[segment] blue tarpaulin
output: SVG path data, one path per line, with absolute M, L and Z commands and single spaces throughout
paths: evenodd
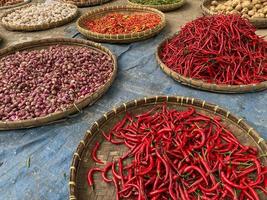
M 155 38 L 127 45 L 119 45 L 103 44 L 107 47 L 118 57 L 119 68 L 116 80 L 106 94 L 92 106 L 84 109 L 82 113 L 72 116 L 62 122 L 42 127 L 23 130 L 11 131 L 0 131 L 0 200 L 26 199 L 59 200 L 68 198 L 68 189 L 69 169 L 73 153 L 86 131 L 92 124 L 96 120 L 104 113 L 123 102 L 148 96 L 163 95 L 172 95 L 187 96 L 202 99 L 212 103 L 215 103 L 246 119 L 248 123 L 254 127 L 266 140 L 267 136 L 267 95 L 266 91 L 246 94 L 219 94 L 201 91 L 197 90 L 181 85 L 169 77 L 158 67 L 155 57 L 156 46 L 163 40 L 167 33 L 166 31 Z

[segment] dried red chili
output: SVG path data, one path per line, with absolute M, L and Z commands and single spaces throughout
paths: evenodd
M 255 33 L 256 29 L 248 20 L 236 15 L 216 15 L 201 17 L 188 23 L 182 27 L 178 34 L 164 44 L 160 53 L 160 57 L 167 66 L 176 72 L 184 76 L 201 80 L 210 83 L 236 85 L 247 84 L 256 84 L 267 80 L 267 41 Z
M 85 21 L 85 24 L 84 22 L 85 27 L 94 32 L 100 33 L 103 34 L 126 34 L 139 32 L 147 30 L 156 27 L 161 21 L 161 19 L 159 15 L 152 13 L 134 13 L 130 14 L 118 13 L 110 13 L 100 18 Z

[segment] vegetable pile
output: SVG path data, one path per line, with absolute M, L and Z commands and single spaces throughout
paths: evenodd
M 256 29 L 250 24 L 248 20 L 236 15 L 215 15 L 211 16 L 201 17 L 189 23 L 182 27 L 179 33 L 169 40 L 163 45 L 159 55 L 164 64 L 179 74 L 187 77 L 201 80 L 208 83 L 224 84 L 231 85 L 256 84 L 262 82 L 267 81 L 267 41 L 262 37 L 256 35 Z
M 65 3 L 59 2 L 50 2 L 46 3 L 41 3 L 33 4 L 27 7 L 18 8 L 16 9 L 12 12 L 2 18 L 2 22 L 7 23 L 13 25 L 23 25 L 32 26 L 41 25 L 46 23 L 50 24 L 56 22 L 61 21 L 76 14 L 77 10 L 77 7 L 73 5 Z
M 5 6 L 17 4 L 22 2 L 25 0 L 1 0 L 0 3 L 0 7 L 3 6 Z
M 77 101 L 94 92 L 100 87 L 107 82 L 113 71 L 113 62 L 110 56 L 98 51 L 84 47 L 76 47 L 57 45 L 41 50 L 23 51 L 8 55 L 0 59 L 0 121 L 7 121 L 22 120 L 45 116 L 51 113 L 64 110 L 73 105 Z
M 172 4 L 180 2 L 182 0 L 130 0 L 130 2 L 139 4 L 150 5 L 161 5 Z
M 110 13 L 102 17 L 95 19 L 89 20 L 84 23 L 85 27 L 91 31 L 103 34 L 127 34 L 139 32 L 147 30 L 155 27 L 160 24 L 162 18 L 158 15 L 153 13 L 134 13 L 130 14 L 116 13 Z
M 123 119 L 115 125 L 109 133 L 102 132 L 103 136 L 110 142 L 115 145 L 124 144 L 129 150 L 117 160 L 107 163 L 103 168 L 97 167 L 91 168 L 88 173 L 88 182 L 89 186 L 94 186 L 94 181 L 93 176 L 96 172 L 100 172 L 104 181 L 115 186 L 117 199 L 136 199 L 140 200 L 147 199 L 159 200 L 198 199 L 251 199 L 255 200 L 259 198 L 258 194 L 267 195 L 267 167 L 261 165 L 257 148 L 242 145 L 231 132 L 226 129 L 222 123 L 219 117 L 212 118 L 198 112 L 192 108 L 182 111 L 174 109 L 168 109 L 166 105 L 160 105 L 145 113 L 131 116 L 128 112 Z M 96 157 L 100 144 L 97 142 L 92 152 L 92 159 L 100 165 L 105 163 Z
M 211 2 L 210 10 L 214 12 L 220 13 L 231 14 L 239 14 L 246 18 L 267 18 L 267 1 L 265 0 L 229 0 L 221 2 L 215 0 Z

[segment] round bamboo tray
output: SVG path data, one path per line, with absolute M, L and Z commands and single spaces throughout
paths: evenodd
M 7 121 L 0 121 L 0 130 L 7 130 L 16 129 L 29 128 L 43 125 L 53 123 L 60 119 L 65 118 L 72 114 L 79 112 L 86 106 L 91 105 L 101 97 L 109 88 L 113 82 L 115 78 L 117 71 L 117 61 L 115 56 L 111 52 L 111 51 L 99 44 L 90 41 L 78 39 L 58 38 L 49 38 L 51 39 L 34 40 L 36 41 L 27 42 L 8 47 L 0 51 L 0 59 L 5 56 L 14 53 L 18 51 L 24 51 L 38 49 L 43 49 L 48 47 L 52 45 L 57 45 L 76 46 L 87 47 L 94 50 L 99 51 L 107 55 L 112 58 L 114 65 L 113 73 L 106 83 L 100 87 L 97 91 L 92 94 L 87 94 L 84 98 L 77 101 L 70 107 L 62 111 L 53 113 L 43 117 L 39 117 L 27 120 Z
M 175 35 L 168 38 L 159 45 L 156 52 L 156 58 L 159 65 L 164 72 L 175 80 L 184 85 L 192 87 L 198 89 L 212 92 L 221 93 L 243 93 L 261 91 L 267 89 L 267 81 L 262 82 L 258 84 L 238 85 L 222 85 L 212 83 L 208 83 L 201 80 L 189 78 L 179 74 L 173 70 L 163 63 L 159 55 L 161 51 L 163 45 L 174 37 L 180 33 L 176 33 Z
M 70 4 L 72 7 L 76 9 L 76 12 L 72 15 L 68 17 L 58 21 L 49 23 L 45 23 L 36 25 L 17 25 L 4 22 L 2 21 L 3 17 L 5 17 L 9 14 L 17 10 L 22 9 L 23 9 L 32 5 L 34 5 L 35 4 L 31 4 L 10 10 L 4 13 L 1 17 L 1 25 L 8 30 L 13 31 L 36 31 L 45 30 L 53 28 L 66 24 L 70 22 L 76 18 L 78 14 L 78 10 L 77 6 Z
M 64 2 L 73 4 L 77 6 L 78 7 L 85 7 L 92 6 L 101 5 L 110 1 L 112 0 L 83 0 L 77 1 L 73 0 L 75 1 L 69 0 L 61 0 Z
M 94 190 L 88 187 L 87 180 L 87 173 L 89 169 L 95 166 L 95 162 L 92 160 L 90 155 L 96 141 L 100 142 L 101 144 L 100 150 L 98 156 L 102 161 L 110 161 L 115 160 L 120 156 L 122 156 L 126 149 L 123 149 L 122 146 L 116 146 L 106 141 L 101 133 L 101 130 L 108 131 L 114 126 L 114 124 L 122 119 L 126 112 L 137 114 L 145 112 L 154 106 L 166 102 L 167 106 L 179 110 L 183 110 L 189 107 L 194 107 L 199 112 L 207 115 L 211 117 L 220 116 L 226 128 L 234 133 L 237 138 L 241 143 L 258 148 L 260 155 L 266 154 L 267 150 L 267 145 L 261 136 L 241 118 L 237 117 L 226 110 L 217 105 L 211 104 L 201 100 L 187 97 L 174 96 L 170 97 L 163 96 L 159 97 L 146 98 L 125 103 L 118 107 L 108 112 L 93 124 L 79 144 L 73 156 L 72 163 L 70 168 L 69 195 L 69 200 L 93 200 L 97 199 L 106 200 L 111 200 L 115 199 L 115 189 L 110 185 L 103 182 L 101 177 L 98 173 L 94 176 L 95 184 Z M 267 158 L 262 156 L 261 161 L 267 167 Z M 261 194 L 261 199 L 264 199 L 263 194 Z
M 27 4 L 31 2 L 31 0 L 24 0 L 23 2 L 17 3 L 12 5 L 0 6 L 0 10 L 13 8 Z
M 186 2 L 186 0 L 181 0 L 177 2 L 172 4 L 156 5 L 141 4 L 132 2 L 131 0 L 128 0 L 129 5 L 136 6 L 148 7 L 153 8 L 159 10 L 163 12 L 167 12 L 175 10 L 183 6 Z
M 80 33 L 89 39 L 100 42 L 119 43 L 129 43 L 133 42 L 147 39 L 152 37 L 159 33 L 164 27 L 165 27 L 166 23 L 165 15 L 161 12 L 155 9 L 143 7 L 125 6 L 112 6 L 108 7 L 102 7 L 98 9 L 89 12 L 79 18 L 77 22 L 77 28 Z M 159 15 L 161 19 L 161 23 L 156 26 L 157 27 L 140 32 L 128 34 L 101 34 L 88 30 L 84 25 L 85 20 L 98 18 L 99 17 L 106 15 L 107 13 L 111 13 L 112 12 L 130 13 L 132 12 L 149 13 L 153 13 Z
M 267 18 L 250 18 L 248 19 L 255 27 L 260 28 L 266 28 L 267 26 Z M 201 8 L 203 12 L 203 14 L 208 15 L 213 15 L 218 14 L 218 13 L 211 11 L 209 8 L 211 4 L 212 0 L 203 0 L 202 5 L 201 3 Z M 220 1 L 222 0 L 218 0 Z

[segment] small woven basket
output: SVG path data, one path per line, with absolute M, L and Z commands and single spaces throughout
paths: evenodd
M 141 4 L 135 3 L 130 0 L 128 0 L 128 4 L 133 6 L 137 6 L 148 7 L 153 8 L 159 10 L 163 12 L 167 12 L 175 10 L 183 6 L 186 2 L 186 0 L 181 0 L 176 3 L 171 4 L 155 5 Z
M 122 119 L 126 112 L 134 114 L 138 114 L 146 112 L 156 105 L 166 102 L 167 106 L 178 110 L 184 110 L 189 107 L 194 107 L 196 111 L 211 117 L 220 116 L 225 127 L 233 133 L 242 144 L 256 147 L 259 151 L 260 155 L 265 155 L 267 151 L 267 146 L 263 138 L 241 118 L 237 117 L 226 110 L 217 105 L 211 104 L 201 100 L 187 97 L 179 97 L 181 96 L 173 97 L 164 96 L 158 97 L 145 98 L 124 103 L 118 107 L 108 112 L 102 117 L 96 121 L 80 142 L 73 156 L 72 163 L 70 168 L 69 195 L 69 200 L 115 200 L 115 188 L 109 184 L 104 183 L 101 176 L 97 173 L 94 177 L 94 190 L 90 187 L 88 187 L 87 180 L 87 173 L 89 169 L 95 166 L 95 162 L 91 158 L 91 153 L 96 141 L 101 143 L 98 156 L 101 160 L 110 162 L 110 161 L 115 160 L 123 154 L 127 149 L 122 147 L 122 145 L 118 146 L 112 144 L 105 140 L 101 132 L 101 130 L 108 132 L 116 123 Z M 267 158 L 262 156 L 261 163 L 265 166 L 267 166 Z M 259 194 L 260 198 L 264 200 L 264 194 Z
M 255 27 L 260 28 L 266 28 L 267 26 L 267 18 L 250 18 L 249 20 Z M 201 3 L 201 8 L 203 12 L 203 14 L 208 15 L 214 15 L 219 13 L 216 13 L 210 10 L 209 8 L 211 4 L 211 2 L 214 0 L 203 0 L 202 5 Z M 222 0 L 218 0 L 220 1 Z
M 7 9 L 9 9 L 21 6 L 27 4 L 31 2 L 31 0 L 25 0 L 22 2 L 10 5 L 2 6 L 0 6 L 0 10 Z
M 221 93 L 243 93 L 261 91 L 267 89 L 267 81 L 262 82 L 258 84 L 238 85 L 221 85 L 212 83 L 208 83 L 201 80 L 194 79 L 183 76 L 174 71 L 164 64 L 159 56 L 163 46 L 166 43 L 174 37 L 180 33 L 176 33 L 175 35 L 168 38 L 159 45 L 156 52 L 156 58 L 159 65 L 164 72 L 175 80 L 184 85 L 192 87 L 198 89 L 212 92 Z
M 77 0 L 79 1 L 75 0 L 61 0 L 64 2 L 73 4 L 77 6 L 78 7 L 87 7 L 92 6 L 101 5 L 110 1 L 112 0 Z
M 157 34 L 165 27 L 166 23 L 165 15 L 161 12 L 155 9 L 143 7 L 129 6 L 111 6 L 109 7 L 102 7 L 98 9 L 89 12 L 79 18 L 77 22 L 77 28 L 80 33 L 89 39 L 100 42 L 117 43 L 129 43 L 146 39 L 150 38 L 156 35 Z M 101 34 L 88 30 L 84 25 L 85 21 L 89 19 L 95 19 L 95 18 L 103 16 L 110 12 L 114 12 L 127 13 L 136 12 L 145 13 L 143 12 L 149 13 L 153 13 L 159 15 L 161 19 L 161 23 L 159 24 L 155 27 L 151 29 L 140 32 L 128 34 Z
M 99 44 L 90 41 L 78 39 L 58 38 L 49 38 L 51 39 L 34 40 L 36 41 L 27 42 L 20 44 L 8 47 L 0 51 L 0 59 L 5 56 L 14 53 L 18 51 L 25 51 L 37 49 L 41 49 L 46 48 L 52 45 L 56 45 L 77 46 L 86 47 L 104 53 L 110 57 L 111 57 L 114 64 L 113 72 L 111 76 L 107 82 L 103 85 L 95 92 L 92 94 L 87 95 L 81 100 L 75 102 L 74 104 L 63 111 L 52 113 L 48 115 L 43 117 L 39 117 L 27 120 L 7 121 L 0 121 L 0 130 L 7 130 L 16 129 L 29 128 L 43 125 L 53 123 L 60 119 L 65 118 L 74 113 L 81 112 L 81 109 L 89 105 L 91 105 L 96 101 L 106 92 L 113 82 L 115 78 L 117 71 L 117 63 L 116 58 L 111 52 L 111 51 Z
M 21 9 L 23 9 L 32 5 L 34 5 L 35 4 L 31 4 L 10 10 L 4 13 L 1 17 L 1 25 L 7 29 L 7 30 L 14 31 L 28 31 L 28 32 L 32 31 L 36 31 L 45 30 L 53 28 L 66 24 L 70 22 L 76 18 L 78 14 L 78 10 L 77 6 L 70 4 L 72 7 L 76 9 L 76 12 L 72 15 L 68 17 L 58 21 L 49 23 L 45 23 L 37 25 L 17 25 L 4 22 L 3 22 L 2 18 L 15 11 Z

